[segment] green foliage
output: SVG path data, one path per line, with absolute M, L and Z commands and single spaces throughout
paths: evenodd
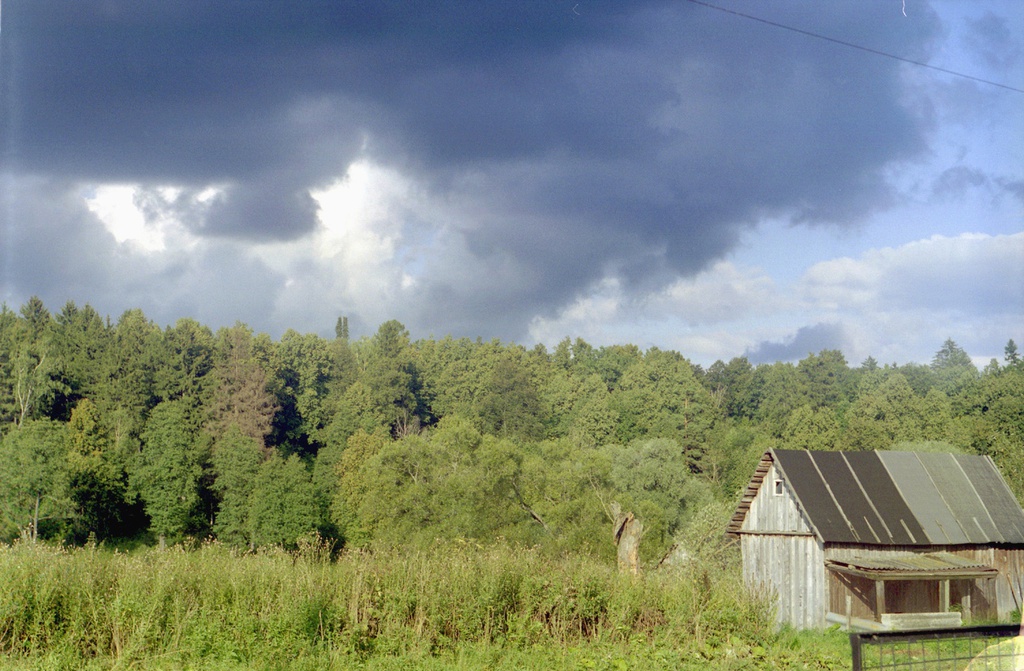
M 286 451 L 304 454 L 314 451 L 319 432 L 329 423 L 329 413 L 325 403 L 330 392 L 329 385 L 332 362 L 332 355 L 327 342 L 315 334 L 300 334 L 290 329 L 282 337 L 276 352 L 276 384 L 278 391 L 277 401 L 280 408 L 274 419 L 274 442 L 285 447 Z
M 913 440 L 920 436 L 923 410 L 921 400 L 900 373 L 889 376 L 873 393 L 861 396 L 851 407 L 847 415 L 847 427 L 844 448 L 854 450 L 888 449 L 897 441 Z
M 278 545 L 287 548 L 295 548 L 299 539 L 316 529 L 320 521 L 309 472 L 300 458 L 295 454 L 285 459 L 275 454 L 259 466 L 250 496 L 249 511 L 249 524 L 252 542 L 258 546 Z
M 21 309 L 19 318 L 4 305 L 0 313 L 0 421 L 11 421 L 17 426 L 30 419 L 46 416 L 55 398 L 64 388 L 59 377 L 58 360 L 53 351 L 51 322 L 49 313 L 37 297 L 32 297 Z
M 245 436 L 238 427 L 233 425 L 213 445 L 211 460 L 215 476 L 214 489 L 219 497 L 219 505 L 213 529 L 219 540 L 232 545 L 248 545 L 253 543 L 250 522 L 250 509 L 252 494 L 264 453 L 259 443 L 250 436 Z
M 722 408 L 727 416 L 735 418 L 753 418 L 756 409 L 752 399 L 752 389 L 754 378 L 754 368 L 744 356 L 731 359 L 728 364 L 718 361 L 711 365 L 704 377 L 705 384 L 717 400 L 718 405 Z
M 674 440 L 662 438 L 658 439 L 637 439 L 625 447 L 615 446 L 608 448 L 611 460 L 610 482 L 615 495 L 624 509 L 632 511 L 644 521 L 644 542 L 640 548 L 644 560 L 659 559 L 669 547 L 684 524 L 694 511 L 706 506 L 713 500 L 712 490 L 707 482 L 691 474 L 687 458 L 681 446 Z
M 209 404 L 209 422 L 207 426 L 214 436 L 220 436 L 233 426 L 244 435 L 262 444 L 270 432 L 273 418 L 277 411 L 276 401 L 267 389 L 268 383 L 267 375 L 261 362 L 256 358 L 252 330 L 240 323 L 217 332 L 215 347 L 213 375 L 217 389 Z
M 71 513 L 71 502 L 68 497 L 68 464 L 64 425 L 50 420 L 29 420 L 0 439 L 0 528 L 0 538 L 10 538 L 15 535 L 34 541 L 38 538 L 41 524 L 49 520 L 65 519 Z
M 619 418 L 612 406 L 611 395 L 601 378 L 596 374 L 591 374 L 578 382 L 571 394 L 571 409 L 568 414 L 569 425 L 567 434 L 574 442 L 587 447 L 595 447 L 607 444 L 612 441 Z
M 767 449 L 774 446 L 770 438 L 746 422 L 724 424 L 713 435 L 708 448 L 707 466 L 703 475 L 718 492 L 718 496 L 731 503 L 736 500 L 746 486 L 761 457 Z
M 619 413 L 618 438 L 625 443 L 644 437 L 662 437 L 675 439 L 682 446 L 689 468 L 696 472 L 702 468 L 701 457 L 710 432 L 716 420 L 716 405 L 710 394 L 696 378 L 691 364 L 678 354 L 651 348 L 641 361 L 629 368 L 620 380 L 620 392 L 616 395 L 615 406 Z
M 198 486 L 205 458 L 204 447 L 189 421 L 189 408 L 186 401 L 164 401 L 154 409 L 142 435 L 142 449 L 131 473 L 133 486 L 138 490 L 145 505 L 146 514 L 150 517 L 152 532 L 162 538 L 178 539 L 197 523 L 196 516 L 200 502 Z
M 118 460 L 114 451 L 113 438 L 97 406 L 87 399 L 83 399 L 72 412 L 67 431 L 68 478 L 69 496 L 73 504 L 74 512 L 71 531 L 71 537 L 81 542 L 91 534 L 100 539 L 107 539 L 117 534 L 127 496 L 124 467 Z
M 829 450 L 839 449 L 840 443 L 841 428 L 833 409 L 829 407 L 819 407 L 815 408 L 808 404 L 795 409 L 786 420 L 780 436 L 783 445 L 788 449 Z
M 104 365 L 111 339 L 111 329 L 91 306 L 78 307 L 70 300 L 56 317 L 52 330 L 52 349 L 56 360 L 60 390 L 55 399 L 52 416 L 66 421 L 75 405 L 82 399 L 95 397 L 100 393 L 104 379 Z
M 978 372 L 969 355 L 951 339 L 947 339 L 936 353 L 931 363 L 931 368 L 935 373 L 938 387 L 947 394 L 955 394 L 967 387 L 977 378 Z
M 451 418 L 429 436 L 414 435 L 387 444 L 362 465 L 360 474 L 365 486 L 365 492 L 357 503 L 358 518 L 370 529 L 375 537 L 390 543 L 415 542 L 419 539 L 425 544 L 435 537 L 477 537 L 478 524 L 483 524 L 475 509 L 474 492 L 463 485 L 470 479 L 469 471 L 476 471 L 478 465 L 475 453 L 481 442 L 481 435 L 467 423 L 456 418 Z
M 1009 339 L 1004 349 L 1004 358 L 1005 364 L 1009 367 L 1015 367 L 1020 366 L 1023 359 L 1020 355 L 1016 344 L 1013 339 Z
M 125 312 L 116 324 L 70 302 L 55 316 L 36 298 L 16 312 L 0 306 L 0 534 L 99 540 L 135 544 L 211 533 L 225 543 L 129 555 L 110 555 L 90 544 L 75 552 L 18 545 L 0 549 L 0 652 L 32 667 L 139 666 L 194 667 L 548 668 L 562 664 L 582 668 L 841 668 L 848 664 L 830 643 L 774 629 L 769 604 L 744 595 L 733 555 L 719 543 L 721 527 L 765 448 L 958 450 L 992 456 L 1018 495 L 1024 495 L 1024 366 L 1012 340 L 999 361 L 979 373 L 966 353 L 949 339 L 930 364 L 880 365 L 871 358 L 852 370 L 838 350 L 810 354 L 797 364 L 752 365 L 742 357 L 701 370 L 676 352 L 619 345 L 598 348 L 568 337 L 553 349 L 450 338 L 412 341 L 402 323 L 386 321 L 373 337 L 350 342 L 342 320 L 332 340 L 288 331 L 278 343 L 239 324 L 216 333 L 190 319 L 162 331 L 138 310 Z M 648 568 L 673 546 L 682 568 L 631 577 L 615 574 L 610 511 L 613 501 L 639 515 L 647 531 L 640 548 Z M 344 554 L 331 564 L 332 548 L 344 545 Z
M 528 440 L 541 438 L 542 430 L 540 404 L 537 388 L 522 358 L 511 355 L 502 358 L 493 368 L 487 378 L 479 402 L 479 414 L 485 432 L 504 437 L 513 436 Z
M 999 372 L 983 376 L 978 383 L 959 397 L 961 423 L 973 450 L 992 457 L 1006 478 L 1019 500 L 1024 500 L 1024 451 L 1020 448 L 1024 440 L 1024 366 L 1009 366 Z
M 826 408 L 838 408 L 846 399 L 846 384 L 851 375 L 844 356 L 839 350 L 824 350 L 817 354 L 812 354 L 799 362 L 797 369 L 805 383 L 806 402 L 813 409 Z
M 386 447 L 389 441 L 388 437 L 380 433 L 372 434 L 362 430 L 358 430 L 347 439 L 347 446 L 337 460 L 334 470 L 338 478 L 338 485 L 331 509 L 331 520 L 339 530 L 343 539 L 350 545 L 361 547 L 368 543 L 372 535 L 369 525 L 361 519 L 358 512 L 363 502 L 370 494 L 370 477 L 374 474 L 365 468 L 366 464 Z
M 189 318 L 182 318 L 172 327 L 168 327 L 163 334 L 162 345 L 157 354 L 159 363 L 154 376 L 157 394 L 165 401 L 181 401 L 188 414 L 185 418 L 198 428 L 201 424 L 198 413 L 208 401 L 214 385 L 214 380 L 210 374 L 213 369 L 214 355 L 213 335 L 209 328 Z
M 372 340 L 367 361 L 360 380 L 365 389 L 363 413 L 369 415 L 380 425 L 389 427 L 394 434 L 400 436 L 417 430 L 420 421 L 418 402 L 416 395 L 417 379 L 413 361 L 413 355 L 408 332 L 400 322 L 392 320 L 381 325 Z
M 345 318 L 337 320 L 334 339 L 288 331 L 277 342 L 240 324 L 213 332 L 190 318 L 161 330 L 139 310 L 129 310 L 113 325 L 90 308 L 68 303 L 54 315 L 35 297 L 16 311 L 0 306 L 0 438 L 49 420 L 66 434 L 65 459 L 52 496 L 46 532 L 83 543 L 92 533 L 100 540 L 151 532 L 142 538 L 212 533 L 233 545 L 289 544 L 310 529 L 356 547 L 378 543 L 426 545 L 438 538 L 465 538 L 484 543 L 500 536 L 556 553 L 575 549 L 610 558 L 609 509 L 613 500 L 628 506 L 646 523 L 645 558 L 670 544 L 704 500 L 733 502 L 762 451 L 771 447 L 875 449 L 909 445 L 991 455 L 1012 483 L 1024 482 L 1022 361 L 1011 339 L 1004 350 L 1004 364 L 995 361 L 980 375 L 964 350 L 948 339 L 929 364 L 880 365 L 871 357 L 852 370 L 839 350 L 811 353 L 799 362 L 753 365 L 742 357 L 701 370 L 676 352 L 625 345 L 597 346 L 567 337 L 553 349 L 451 337 L 413 341 L 400 321 L 383 322 L 373 337 L 350 341 Z M 53 460 L 27 448 L 29 431 L 7 444 L 8 491 L 34 471 L 17 459 Z M 24 511 L 25 486 L 18 485 L 7 506 Z M 6 536 L 26 527 L 8 513 Z M 294 521 L 274 505 L 292 500 Z M 58 498 L 71 505 L 61 513 Z
M 126 450 L 136 451 L 139 438 L 149 412 L 157 403 L 155 378 L 163 335 L 158 327 L 147 319 L 141 310 L 130 310 L 122 314 L 114 329 L 113 339 L 104 362 L 104 376 L 96 402 L 106 418 L 117 446 Z
M 480 433 L 468 420 L 450 416 L 428 433 L 382 444 L 366 436 L 354 436 L 341 460 L 342 476 L 339 526 L 356 529 L 388 545 L 404 544 L 427 547 L 437 538 L 486 540 L 501 537 L 528 544 L 541 544 L 553 550 L 575 547 L 594 548 L 596 539 L 606 538 L 609 529 L 601 500 L 608 500 L 607 473 L 609 462 L 594 449 L 579 448 L 564 440 L 522 445 Z M 353 471 L 357 458 L 348 459 L 355 446 L 367 455 Z M 603 540 L 596 545 L 611 548 L 611 543 Z

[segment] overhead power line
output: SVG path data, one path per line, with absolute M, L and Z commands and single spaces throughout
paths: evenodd
M 782 29 L 808 36 L 899 61 L 981 83 L 1024 94 L 1024 89 L 1018 88 L 997 82 L 903 57 L 891 53 L 813 32 L 741 12 L 698 0 L 686 0 L 690 3 L 737 16 Z

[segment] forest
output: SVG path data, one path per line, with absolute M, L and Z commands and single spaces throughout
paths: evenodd
M 993 360 L 980 372 L 952 338 L 941 344 L 928 364 L 882 365 L 871 357 L 853 366 L 835 349 L 811 353 L 797 363 L 753 364 L 741 357 L 701 368 L 677 352 L 626 344 L 602 347 L 567 338 L 551 350 L 493 341 L 433 337 L 414 341 L 399 321 L 384 322 L 372 336 L 350 340 L 346 318 L 339 317 L 333 338 L 287 331 L 276 341 L 241 324 L 215 331 L 188 317 L 162 329 L 136 308 L 113 320 L 70 301 L 54 314 L 36 297 L 17 310 L 0 308 L 0 540 L 158 545 L 203 538 L 246 549 L 274 546 L 290 550 L 316 533 L 335 547 L 427 547 L 440 541 L 507 542 L 557 555 L 570 552 L 606 558 L 615 554 L 610 538 L 613 504 L 633 512 L 645 524 L 641 559 L 656 563 L 677 541 L 699 542 L 686 533 L 696 521 L 727 514 L 764 450 L 771 448 L 944 450 L 990 455 L 1021 499 L 1024 491 L 1024 361 L 1010 339 L 1002 361 Z

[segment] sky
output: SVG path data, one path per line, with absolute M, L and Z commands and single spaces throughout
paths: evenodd
M 982 367 L 1012 338 L 1024 346 L 1024 5 L 1015 0 L 684 1 L 388 2 L 205 0 L 7 0 L 0 5 L 0 300 L 15 309 L 35 294 L 55 313 L 70 300 L 114 319 L 134 307 L 163 327 L 190 316 L 216 329 L 240 321 L 277 339 L 288 328 L 332 337 L 338 316 L 347 316 L 353 337 L 372 335 L 383 321 L 398 319 L 415 338 L 467 337 L 552 347 L 567 336 L 598 346 L 625 343 L 676 350 L 701 366 L 743 355 L 753 362 L 796 361 L 824 349 L 840 349 L 852 366 L 871 356 L 882 363 L 925 363 L 951 337 Z

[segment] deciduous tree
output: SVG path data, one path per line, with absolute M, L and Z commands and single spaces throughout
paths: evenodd
M 121 525 L 128 496 L 124 466 L 118 458 L 108 426 L 98 407 L 90 399 L 82 399 L 73 410 L 67 429 L 67 445 L 69 480 L 69 496 L 73 504 L 74 514 L 71 536 L 82 541 L 91 533 L 101 540 L 118 535 L 122 532 Z
M 65 518 L 71 513 L 71 502 L 68 496 L 68 467 L 64 425 L 50 420 L 30 420 L 6 434 L 0 442 L 0 512 L 5 525 L 16 530 L 24 538 L 33 542 L 38 538 L 41 522 Z
M 294 549 L 299 538 L 315 530 L 320 523 L 309 473 L 298 455 L 292 455 L 285 459 L 275 453 L 259 467 L 250 499 L 249 521 L 252 541 L 258 546 L 277 545 Z
M 235 545 L 249 545 L 253 543 L 252 528 L 250 522 L 251 500 L 260 466 L 266 454 L 261 443 L 252 437 L 244 434 L 233 424 L 215 443 L 212 450 L 211 460 L 215 476 L 214 489 L 219 497 L 219 505 L 213 528 L 219 540 Z

